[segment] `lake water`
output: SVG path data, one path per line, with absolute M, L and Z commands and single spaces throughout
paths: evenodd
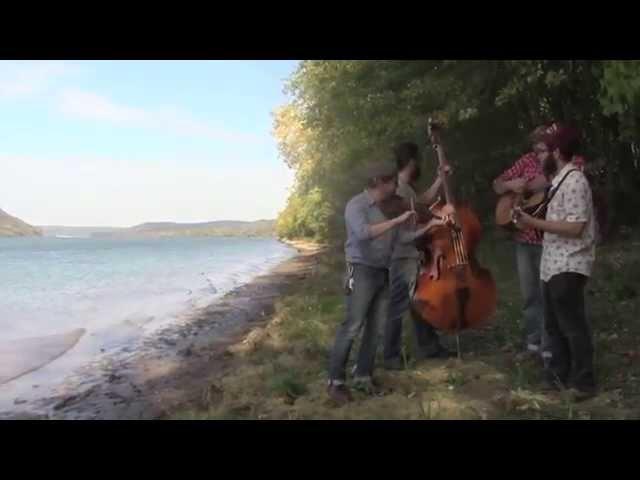
M 85 360 L 92 355 L 126 345 L 134 332 L 137 337 L 146 335 L 214 301 L 227 292 L 294 255 L 295 250 L 273 239 L 237 238 L 105 239 L 40 237 L 36 238 L 0 238 L 0 342 L 64 333 L 77 328 L 87 329 L 83 339 L 74 349 L 83 351 Z

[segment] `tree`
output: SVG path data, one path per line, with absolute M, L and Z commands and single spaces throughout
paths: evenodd
M 446 123 L 446 146 L 453 164 L 461 198 L 473 201 L 474 207 L 487 220 L 492 217 L 495 198 L 490 188 L 491 180 L 528 148 L 525 137 L 536 125 L 552 119 L 570 121 L 582 128 L 585 134 L 587 158 L 596 160 L 606 158 L 612 166 L 602 173 L 613 203 L 621 201 L 615 192 L 627 190 L 620 185 L 637 181 L 637 138 L 639 62 L 562 61 L 303 61 L 285 86 L 292 100 L 275 114 L 274 130 L 283 160 L 296 171 L 296 185 L 281 219 L 284 230 L 337 239 L 343 237 L 342 210 L 347 200 L 364 185 L 357 172 L 372 158 L 390 158 L 390 149 L 397 141 L 412 140 L 426 148 L 426 118 L 431 115 Z M 425 157 L 425 182 L 429 182 L 435 170 L 435 156 L 428 153 Z M 615 169 L 621 165 L 630 174 L 623 180 Z M 628 221 L 631 215 L 626 211 L 620 221 Z

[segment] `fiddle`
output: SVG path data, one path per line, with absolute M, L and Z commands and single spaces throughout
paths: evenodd
M 398 216 L 407 211 L 415 211 L 416 215 L 415 220 L 418 223 L 427 223 L 434 215 L 431 210 L 431 207 L 423 203 L 417 202 L 412 203 L 396 193 L 394 193 L 378 204 L 378 206 L 384 215 L 388 218 L 393 218 Z

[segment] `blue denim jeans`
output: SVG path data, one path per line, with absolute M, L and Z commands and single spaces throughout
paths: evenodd
M 384 336 L 384 361 L 400 358 L 403 322 L 404 317 L 407 312 L 411 313 L 415 331 L 416 349 L 417 357 L 423 357 L 435 354 L 441 348 L 438 335 L 433 327 L 422 320 L 411 307 L 411 299 L 416 286 L 419 266 L 418 259 L 405 258 L 392 260 L 390 271 L 390 294 L 389 313 L 385 327 Z
M 379 334 L 388 310 L 388 299 L 389 295 L 388 280 L 388 270 L 353 263 L 353 287 L 346 297 L 346 317 L 337 332 L 329 363 L 329 380 L 333 382 L 344 382 L 346 378 L 346 366 L 355 338 L 363 327 L 364 329 L 355 372 L 355 377 L 370 377 L 373 373 Z
M 518 242 L 516 248 L 517 269 L 523 301 L 524 341 L 528 348 L 538 348 L 544 351 L 548 350 L 548 343 L 547 336 L 544 330 L 544 306 L 542 294 L 540 275 L 540 265 L 543 246 Z

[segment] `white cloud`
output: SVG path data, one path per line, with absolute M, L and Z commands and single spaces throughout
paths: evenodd
M 0 100 L 13 99 L 20 99 L 32 96 L 46 91 L 51 85 L 54 80 L 66 74 L 74 69 L 73 65 L 66 62 L 54 61 L 0 61 Z
M 260 136 L 232 131 L 226 128 L 214 126 L 196 118 L 187 112 L 172 108 L 144 109 L 117 103 L 107 97 L 91 92 L 74 89 L 67 89 L 60 94 L 58 105 L 62 112 L 70 116 L 86 120 L 103 121 L 123 126 L 151 129 L 180 135 L 201 137 L 222 140 L 253 142 L 261 141 Z
M 32 224 L 41 225 L 129 226 L 148 221 L 172 221 L 191 222 L 230 219 L 247 220 L 274 218 L 284 206 L 288 188 L 293 180 L 293 175 L 283 163 L 275 168 L 242 167 L 225 162 L 225 166 L 190 165 L 173 161 L 133 161 L 101 157 L 40 157 L 0 155 L 3 173 L 0 177 L 0 208 Z
M 139 125 L 144 126 L 152 120 L 144 110 L 118 105 L 101 96 L 97 95 L 93 93 L 76 90 L 66 90 L 60 94 L 60 107 L 63 112 L 69 115 L 76 116 L 84 119 L 108 121 L 121 124 Z

